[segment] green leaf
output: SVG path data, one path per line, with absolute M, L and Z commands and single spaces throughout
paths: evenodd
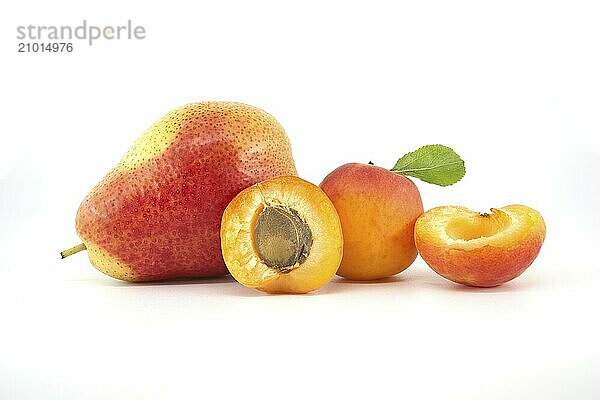
M 426 182 L 442 186 L 448 186 L 454 184 L 464 177 L 466 171 L 464 162 L 456 152 L 449 147 L 438 144 L 424 146 L 415 151 L 408 153 L 399 159 L 391 171 L 398 174 L 411 176 Z

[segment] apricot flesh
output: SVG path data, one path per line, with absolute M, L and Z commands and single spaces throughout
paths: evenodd
M 322 287 L 335 275 L 342 257 L 343 245 L 342 229 L 338 215 L 332 203 L 320 188 L 295 176 L 284 176 L 258 183 L 240 192 L 229 204 L 223 213 L 221 227 L 221 242 L 223 258 L 230 273 L 239 282 L 246 286 L 270 293 L 306 293 Z
M 372 280 L 388 277 L 399 273 L 409 267 L 418 255 L 414 241 L 414 223 L 423 210 L 421 196 L 415 184 L 409 179 L 377 166 L 357 163 L 349 163 L 341 166 L 326 176 L 320 186 L 330 198 L 338 212 L 341 221 L 344 238 L 344 252 L 338 275 L 354 280 Z
M 480 213 L 472 211 L 465 207 L 451 206 L 436 207 L 426 212 L 418 218 L 415 227 L 415 240 L 418 251 L 426 263 L 438 274 L 454 282 L 477 287 L 494 287 L 514 279 L 527 269 L 538 255 L 545 238 L 546 228 L 541 214 L 532 208 L 522 205 L 511 205 L 497 209 L 492 208 L 490 213 Z

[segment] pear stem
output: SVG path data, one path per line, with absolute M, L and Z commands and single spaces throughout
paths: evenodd
M 63 259 L 74 254 L 87 249 L 85 245 L 86 244 L 81 243 L 73 247 L 63 251 L 60 253 L 61 257 L 61 259 Z

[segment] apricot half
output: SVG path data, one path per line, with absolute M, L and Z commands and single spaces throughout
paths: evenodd
M 342 259 L 343 241 L 341 224 L 337 213 L 331 201 L 319 187 L 294 176 L 284 176 L 258 183 L 240 192 L 227 206 L 222 217 L 221 230 L 222 253 L 228 270 L 236 280 L 246 286 L 270 293 L 304 293 L 323 287 L 335 274 Z
M 493 287 L 514 279 L 526 270 L 537 256 L 545 238 L 546 228 L 541 214 L 532 208 L 522 205 L 511 205 L 498 209 L 491 208 L 491 213 L 481 213 L 472 211 L 465 207 L 451 206 L 436 207 L 419 216 L 415 225 L 415 240 L 418 251 L 426 263 L 438 274 L 452 281 L 466 285 L 481 287 Z

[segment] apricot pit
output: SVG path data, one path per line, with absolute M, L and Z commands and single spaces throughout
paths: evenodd
M 302 264 L 306 259 L 309 253 L 312 242 L 312 234 L 308 225 L 300 217 L 297 211 L 281 205 L 266 206 L 257 219 L 254 232 L 254 239 L 258 255 L 267 266 L 278 270 L 282 272 L 288 272 L 296 265 Z

